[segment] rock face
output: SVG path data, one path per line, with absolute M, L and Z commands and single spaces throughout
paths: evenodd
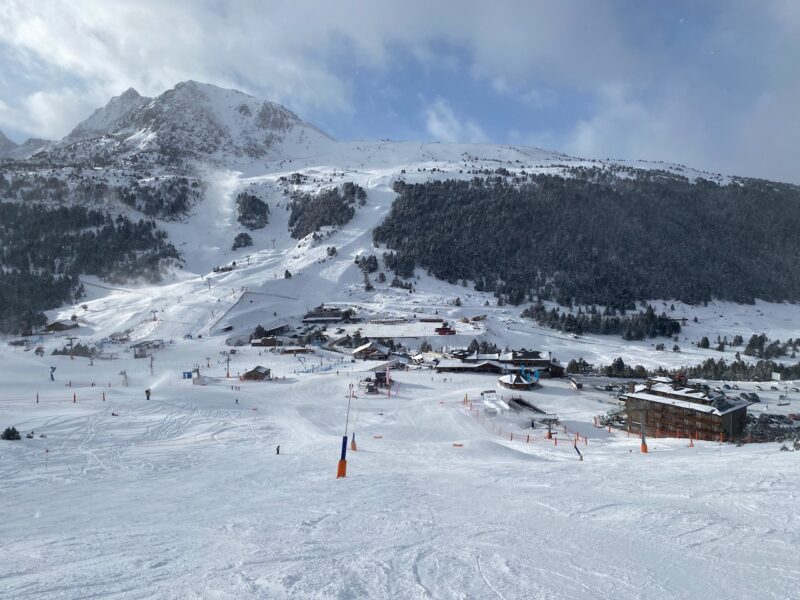
M 105 107 L 98 108 L 90 117 L 76 126 L 71 133 L 64 138 L 64 143 L 71 143 L 109 135 L 122 131 L 131 127 L 131 117 L 134 112 L 152 100 L 151 98 L 143 97 L 134 88 L 130 88 L 119 96 L 113 97 Z
M 102 107 L 81 123 L 50 152 L 53 159 L 103 158 L 107 160 L 154 157 L 167 162 L 186 160 L 225 164 L 244 159 L 283 158 L 304 150 L 333 142 L 331 138 L 278 104 L 258 99 L 240 91 L 225 89 L 209 84 L 188 81 L 179 84 L 155 98 L 144 97 L 131 88 Z

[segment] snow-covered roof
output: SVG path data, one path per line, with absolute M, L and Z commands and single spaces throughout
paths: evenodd
M 706 398 L 706 393 L 703 391 L 680 387 L 676 390 L 671 384 L 659 383 L 653 383 L 649 389 L 646 384 L 640 384 L 635 386 L 635 392 L 646 392 L 648 389 L 652 392 L 668 394 L 672 396 L 678 396 L 689 401 L 697 401 Z
M 58 325 L 65 327 L 70 328 L 78 327 L 78 323 L 76 321 L 68 320 L 58 320 L 46 325 L 50 327 Z
M 457 360 L 440 360 L 436 366 L 437 369 L 445 368 L 450 369 L 470 370 L 474 370 L 482 366 L 490 365 L 502 370 L 516 369 L 517 368 L 492 360 L 485 360 L 477 362 L 464 362 Z
M 387 347 L 382 345 L 375 342 L 369 342 L 354 349 L 350 354 L 356 354 L 360 352 L 370 349 L 381 352 L 387 355 L 390 353 L 390 349 Z
M 513 350 L 508 352 L 486 353 L 482 353 L 474 352 L 463 359 L 470 362 L 485 360 L 495 360 L 503 362 L 510 362 L 516 360 L 538 360 L 547 361 L 551 360 L 551 353 L 548 351 L 519 351 Z
M 372 366 L 366 369 L 368 371 L 375 372 L 379 372 L 393 369 L 403 365 L 403 363 L 397 359 L 393 359 L 385 362 L 380 363 L 377 365 Z
M 725 402 L 724 407 L 719 408 L 713 405 L 698 403 L 696 398 L 692 401 L 665 397 L 647 393 L 638 392 L 624 394 L 626 398 L 663 404 L 688 409 L 697 412 L 721 416 L 748 406 L 749 402 L 729 400 Z

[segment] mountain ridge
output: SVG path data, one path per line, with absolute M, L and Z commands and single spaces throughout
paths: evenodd
M 104 106 L 97 109 L 51 149 L 44 158 L 62 162 L 89 160 L 99 156 L 115 161 L 139 160 L 150 155 L 150 165 L 190 161 L 203 162 L 224 166 L 242 161 L 260 159 L 279 159 L 292 154 L 298 146 L 310 147 L 335 140 L 281 105 L 234 90 L 189 80 L 178 84 L 153 98 L 142 96 L 133 87 L 113 98 Z

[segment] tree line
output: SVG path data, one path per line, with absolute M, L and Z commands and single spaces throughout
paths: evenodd
M 630 310 L 638 300 L 677 299 L 694 305 L 714 298 L 750 304 L 757 298 L 771 301 L 800 300 L 800 235 L 800 186 L 743 178 L 725 186 L 703 179 L 691 181 L 677 175 L 646 172 L 628 177 L 527 175 L 523 183 L 509 183 L 504 175 L 468 181 L 444 180 L 410 185 L 400 181 L 394 186 L 398 194 L 385 221 L 374 230 L 374 241 L 393 251 L 385 255 L 385 264 L 403 278 L 411 276 L 415 267 L 423 267 L 436 277 L 454 283 L 472 281 L 477 290 L 489 291 L 512 304 L 548 298 L 564 306 L 594 304 Z
M 163 231 L 151 220 L 133 221 L 122 215 L 114 217 L 108 212 L 72 205 L 52 209 L 42 204 L 24 204 L 0 202 L 0 321 L 0 330 L 9 333 L 41 325 L 45 321 L 43 311 L 77 299 L 83 294 L 78 274 L 93 274 L 113 282 L 121 282 L 135 278 L 157 283 L 165 270 L 179 263 L 180 256 Z
M 657 315 L 653 307 L 649 304 L 645 311 L 629 315 L 617 315 L 615 309 L 606 309 L 605 313 L 601 313 L 596 306 L 587 307 L 585 312 L 580 307 L 577 314 L 563 312 L 555 307 L 549 310 L 540 301 L 522 310 L 522 316 L 533 319 L 538 325 L 578 335 L 588 334 L 619 335 L 628 340 L 640 340 L 657 337 L 672 337 L 681 332 L 680 323 L 664 314 Z
M 366 201 L 366 192 L 359 186 L 351 182 L 346 182 L 342 186 L 324 190 L 316 194 L 296 192 L 292 194 L 289 206 L 290 211 L 289 228 L 293 238 L 300 239 L 327 226 L 343 227 L 354 217 L 356 204 L 363 206 Z

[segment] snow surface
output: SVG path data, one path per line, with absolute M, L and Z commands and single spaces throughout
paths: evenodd
M 358 451 L 348 453 L 348 478 L 334 479 L 346 412 L 348 388 L 372 362 L 349 363 L 324 350 L 306 360 L 332 368 L 321 373 L 296 374 L 300 361 L 247 348 L 231 358 L 234 374 L 261 363 L 272 369 L 278 381 L 251 384 L 226 379 L 218 338 L 170 344 L 155 357 L 153 376 L 148 362 L 123 353 L 113 362 L 45 356 L 5 347 L 2 421 L 41 437 L 0 443 L 0 478 L 3 482 L 3 543 L 0 547 L 0 596 L 48 598 L 679 598 L 788 598 L 800 596 L 797 454 L 778 451 L 777 444 L 736 446 L 702 442 L 689 449 L 685 440 L 651 439 L 649 455 L 638 453 L 638 440 L 592 427 L 592 419 L 610 406 L 604 393 L 571 391 L 563 381 L 545 381 L 542 391 L 525 394 L 538 408 L 559 414 L 571 433 L 560 432 L 557 447 L 520 415 L 477 416 L 462 404 L 465 394 L 475 401 L 497 379 L 480 375 L 438 376 L 426 370 L 395 373 L 393 395 L 361 395 L 355 408 Z M 178 377 L 196 364 L 211 383 L 200 387 Z M 580 433 L 581 463 L 567 437 Z M 517 435 L 518 442 L 492 432 L 492 426 Z M 55 383 L 47 380 L 48 366 L 57 366 Z M 130 387 L 122 387 L 122 369 L 128 372 Z M 153 390 L 153 400 L 143 398 L 146 386 Z

